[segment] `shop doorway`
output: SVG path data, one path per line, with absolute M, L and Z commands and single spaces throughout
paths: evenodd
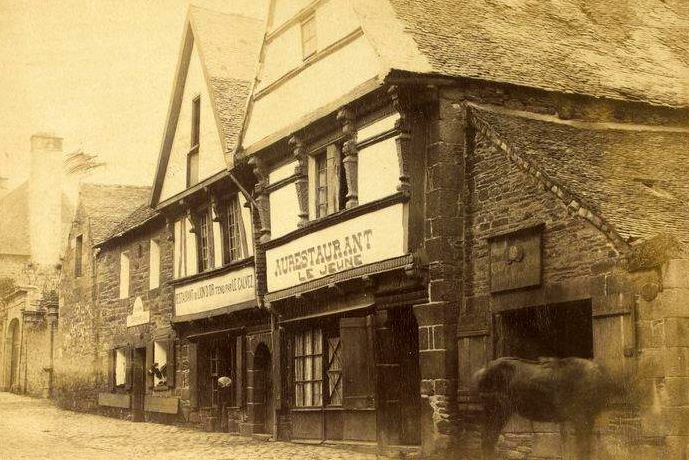
M 132 421 L 136 422 L 140 422 L 144 421 L 144 403 L 146 388 L 146 371 L 145 367 L 146 357 L 146 348 L 135 348 L 133 353 L 132 370 L 132 399 L 131 403 L 132 411 Z
M 274 422 L 274 398 L 272 388 L 272 364 L 271 355 L 267 346 L 263 342 L 257 346 L 254 358 L 253 387 L 254 385 L 254 402 L 256 409 L 256 421 L 257 429 L 263 433 L 270 434 L 273 432 Z
M 8 352 L 8 367 L 7 386 L 10 391 L 16 391 L 15 387 L 19 385 L 19 370 L 20 348 L 20 340 L 19 321 L 15 318 L 10 323 L 8 328 L 7 345 L 6 349 Z

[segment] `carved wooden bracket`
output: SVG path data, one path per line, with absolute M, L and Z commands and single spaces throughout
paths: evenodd
M 393 85 L 387 90 L 392 100 L 393 108 L 399 113 L 400 117 L 395 124 L 395 129 L 399 132 L 396 141 L 400 174 L 398 190 L 408 195 L 411 190 L 408 168 L 409 158 L 411 154 L 412 138 L 411 134 L 412 130 L 411 123 L 412 95 L 410 89 L 406 87 L 401 88 Z
M 337 121 L 341 124 L 343 133 L 345 138 L 342 149 L 344 170 L 347 187 L 347 191 L 345 207 L 349 209 L 358 205 L 358 159 L 357 134 L 354 111 L 350 108 L 344 107 L 337 113 Z
M 167 240 L 168 241 L 173 241 L 174 239 L 174 222 L 172 218 L 168 217 L 167 217 L 165 221 L 166 223 L 166 229 L 168 233 Z
M 221 206 L 219 200 L 216 195 L 211 195 L 210 202 L 211 202 L 212 220 L 215 222 L 219 222 L 223 219 L 226 209 Z
M 292 150 L 293 156 L 297 161 L 295 168 L 295 173 L 296 179 L 295 183 L 299 208 L 298 219 L 298 227 L 304 227 L 308 222 L 308 187 L 307 164 L 307 155 L 301 137 L 294 135 L 289 140 L 289 146 Z
M 270 240 L 270 204 L 268 194 L 266 191 L 269 179 L 269 170 L 263 159 L 253 156 L 247 162 L 253 169 L 254 174 L 258 180 L 258 182 L 255 188 L 256 200 L 260 223 L 260 227 L 258 231 L 259 235 L 259 242 L 264 243 Z
M 199 229 L 198 226 L 197 221 L 195 216 L 190 208 L 186 208 L 186 216 L 188 220 L 190 223 L 190 227 L 189 232 L 194 234 L 198 234 Z

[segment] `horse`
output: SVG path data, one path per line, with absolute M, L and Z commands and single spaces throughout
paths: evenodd
M 494 459 L 495 447 L 500 433 L 514 413 L 530 420 L 542 422 L 572 423 L 575 429 L 577 459 L 590 460 L 594 424 L 596 416 L 607 408 L 613 396 L 618 393 L 619 388 L 603 367 L 590 360 L 578 358 L 544 358 L 534 361 L 511 357 L 504 357 L 492 361 L 473 375 L 472 385 L 474 394 L 484 407 L 484 423 L 481 447 L 484 460 Z

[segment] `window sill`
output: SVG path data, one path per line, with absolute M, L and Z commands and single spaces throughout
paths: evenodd
M 220 267 L 195 274 L 175 279 L 170 281 L 169 284 L 173 286 L 187 283 L 195 281 L 214 277 L 231 271 L 237 269 L 246 267 L 252 265 L 255 257 L 251 256 L 244 259 L 227 264 Z

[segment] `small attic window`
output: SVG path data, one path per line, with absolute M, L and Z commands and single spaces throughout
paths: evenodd
M 312 15 L 301 22 L 301 34 L 303 59 L 306 59 L 317 52 L 317 47 L 316 24 L 315 17 Z
M 187 157 L 187 187 L 190 187 L 198 183 L 199 169 L 199 154 L 200 132 L 200 96 L 196 96 L 192 102 L 191 136 L 191 141 L 190 150 Z
M 673 195 L 668 192 L 662 188 L 660 186 L 657 179 L 645 178 L 635 178 L 634 180 L 642 185 L 646 191 L 658 197 L 670 199 L 674 198 Z

